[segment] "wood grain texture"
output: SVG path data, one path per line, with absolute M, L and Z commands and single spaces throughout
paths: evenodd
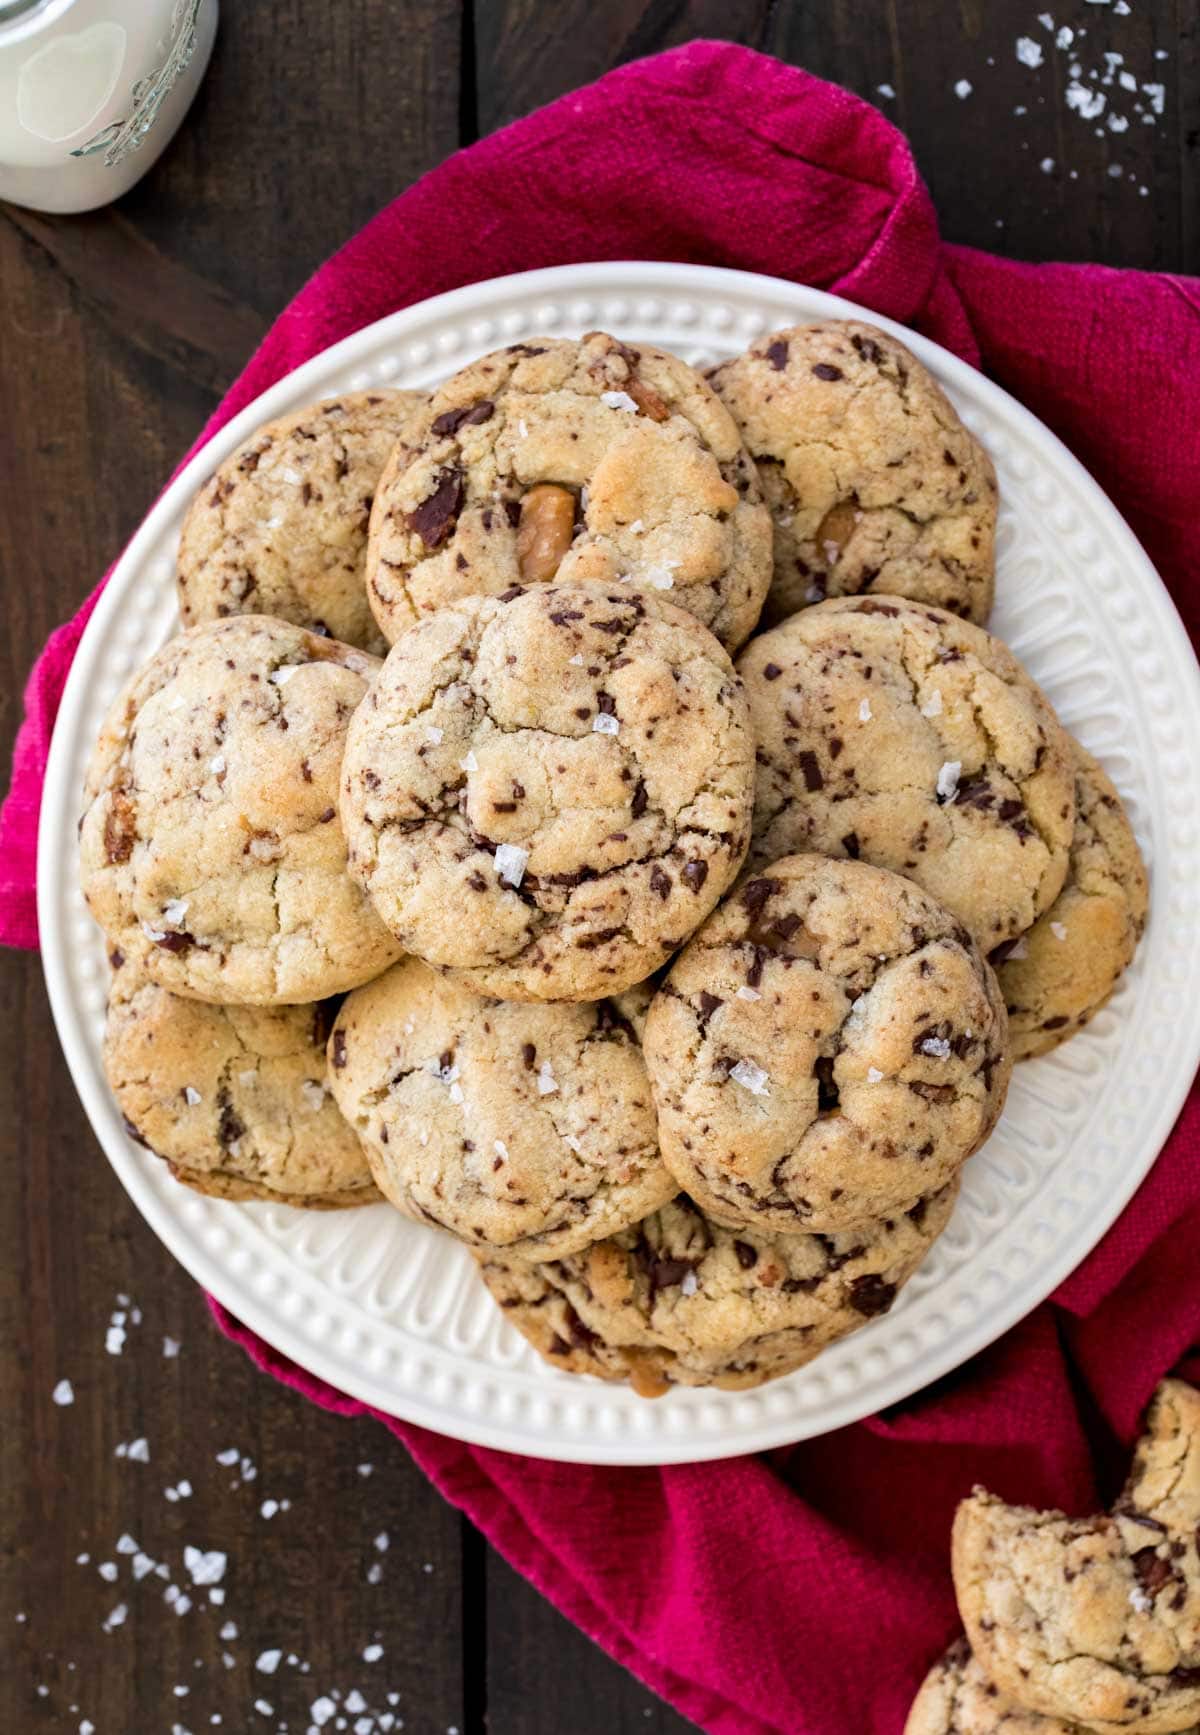
M 467 0 L 278 0 L 272 7 L 226 4 L 212 68 L 188 123 L 150 176 L 114 210 L 78 220 L 51 219 L 0 207 L 0 571 L 8 627 L 0 644 L 0 750 L 12 740 L 26 670 L 50 629 L 75 608 L 125 540 L 274 315 L 310 272 L 381 204 L 455 147 L 623 61 L 702 34 L 734 37 L 852 86 L 908 128 L 948 237 L 1031 257 L 1087 257 L 1174 270 L 1200 270 L 1200 0 L 1132 0 L 1128 12 L 1082 0 L 1047 1 L 1056 26 L 1088 33 L 1062 51 L 1038 22 L 1034 0 L 610 0 Z M 409 1734 L 582 1735 L 680 1735 L 689 1727 L 570 1627 L 445 1506 L 382 1429 L 325 1415 L 263 1378 L 211 1328 L 199 1293 L 141 1222 L 97 1151 L 57 1049 L 36 959 L 0 959 L 0 1009 L 13 1057 L 0 1083 L 6 1186 L 0 1193 L 0 1654 L 0 1728 L 75 1732 L 86 1717 L 101 1735 L 164 1730 L 308 1728 L 312 1702 L 335 1691 L 402 1718 Z M 1098 122 L 1086 123 L 1066 101 L 1075 62 L 1087 86 L 1120 53 Z M 227 1553 L 222 1607 L 190 1582 L 185 1546 Z M 126 1534 L 171 1576 L 137 1579 L 117 1540 Z M 1163 83 L 1163 114 L 1149 125 L 1134 112 L 1146 82 Z M 121 1354 L 104 1346 L 113 1312 L 126 1314 Z M 1039 43 L 1040 66 L 1017 59 L 1020 36 Z M 172 1583 L 193 1601 L 181 1615 L 163 1597 Z M 114 1454 L 145 1437 L 149 1462 Z M 74 1384 L 72 1406 L 52 1402 L 60 1378 Z M 255 1670 L 256 1657 L 281 1650 L 275 1674 Z M 103 1622 L 123 1602 L 125 1623 L 105 1633 Z

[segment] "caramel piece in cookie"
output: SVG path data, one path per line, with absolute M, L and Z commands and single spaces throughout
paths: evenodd
M 662 1395 L 672 1384 L 745 1390 L 800 1368 L 829 1345 L 886 1312 L 949 1219 L 958 1187 L 953 1183 L 909 1212 L 859 1228 L 853 1235 L 775 1237 L 755 1230 L 728 1231 L 709 1219 L 683 1193 L 637 1226 L 564 1259 L 529 1266 L 494 1256 L 481 1262 L 484 1281 L 507 1317 L 554 1367 L 611 1380 L 627 1379 L 644 1398 Z
M 211 1005 L 179 997 L 137 975 L 118 955 L 104 1038 L 104 1069 L 131 1136 L 165 1160 L 175 1178 L 203 1193 L 232 1200 L 262 1199 L 314 1208 L 334 1208 L 379 1200 L 362 1147 L 327 1089 L 325 1044 L 335 1007 L 327 1003 L 266 1009 Z
M 88 771 L 80 839 L 82 889 L 95 920 L 127 960 L 172 992 L 220 1003 L 275 1004 L 311 1002 L 365 982 L 388 966 L 401 950 L 349 874 L 337 807 L 338 780 L 348 723 L 380 664 L 366 654 L 274 618 L 246 616 L 194 628 L 174 639 L 134 676 L 110 708 Z
M 659 1112 L 662 1155 L 681 1186 L 714 1218 L 782 1234 L 839 1230 L 904 1209 L 950 1180 L 990 1133 L 1002 1109 L 1010 1071 L 1004 1009 L 994 975 L 958 922 L 909 881 L 865 864 L 796 855 L 743 880 L 684 949 L 652 1003 L 644 1048 Z
M 620 586 L 548 585 L 464 601 L 421 620 L 393 647 L 378 681 L 350 728 L 340 801 L 354 873 L 404 950 L 460 972 L 465 985 L 508 999 L 597 999 L 646 978 L 699 925 L 736 874 L 748 842 L 754 755 L 744 694 L 724 650 L 692 616 L 659 598 Z
M 952 1565 L 959 1608 L 973 1652 L 995 1685 L 1032 1710 L 1082 1723 L 1102 1734 L 1170 1735 L 1200 1722 L 1200 1563 L 1197 1556 L 1197 1525 L 1200 1520 L 1200 1394 L 1180 1381 L 1168 1380 L 1156 1392 L 1127 1484 L 1111 1515 L 1085 1519 L 1009 1505 L 980 1489 L 959 1506 L 953 1533 Z
M 534 1261 L 560 1257 L 638 1221 L 673 1195 L 677 1187 L 658 1156 L 655 1115 L 637 1032 L 650 997 L 647 988 L 595 1004 L 513 1004 L 481 996 L 410 958 L 345 1000 L 329 1043 L 331 1084 L 343 1112 L 361 1136 L 381 1192 L 405 1214 L 449 1231 L 471 1245 Z
M 1023 1059 L 1046 1053 L 1084 1027 L 1108 999 L 1132 959 L 1147 920 L 1148 880 L 1137 842 L 1113 784 L 1099 763 L 1074 742 L 1076 757 L 1076 817 L 1066 881 L 1054 903 L 1014 945 L 1003 947 L 994 962 L 1008 1009 L 1014 1059 Z
M 347 643 L 380 653 L 387 648 L 368 605 L 365 577 L 367 529 L 376 484 L 408 421 L 427 401 L 423 393 L 379 390 L 330 398 L 268 423 L 242 443 L 201 487 L 191 505 L 181 533 L 177 577 L 181 614 L 185 626 L 246 613 L 273 615 Z
M 860 859 L 908 876 L 960 918 L 986 953 L 1021 934 L 1054 902 L 1065 880 L 1075 819 L 1075 760 L 1072 745 L 1044 695 L 1005 645 L 979 628 L 945 613 L 897 598 L 837 599 L 809 609 L 753 641 L 740 660 L 759 748 L 752 863 L 802 850 Z
M 989 1679 L 964 1640 L 960 1640 L 932 1667 L 909 1712 L 903 1735 L 1089 1735 L 1083 1725 L 1023 1709 L 1015 1700 L 1000 1691 Z
M 384 635 L 393 642 L 423 615 L 473 594 L 499 594 L 516 583 L 593 581 L 606 586 L 623 582 L 660 591 L 701 620 L 730 649 L 742 643 L 756 624 L 771 573 L 771 525 L 757 476 L 730 415 L 701 376 L 677 357 L 595 332 L 580 340 L 538 338 L 483 356 L 441 386 L 390 461 L 377 489 L 371 521 L 367 571 L 371 605 Z
M 717 392 L 734 416 L 761 476 L 774 522 L 774 577 L 767 605 L 768 619 L 779 620 L 825 597 L 871 593 L 896 594 L 938 606 L 979 623 L 986 621 L 993 598 L 997 487 L 992 462 L 926 369 L 903 344 L 875 327 L 852 321 L 829 321 L 776 332 L 709 374 Z

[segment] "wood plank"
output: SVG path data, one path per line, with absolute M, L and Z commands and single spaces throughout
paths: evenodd
M 686 1735 L 695 1728 L 585 1637 L 497 1555 L 490 1554 L 488 1566 L 488 1735 L 649 1735 Z

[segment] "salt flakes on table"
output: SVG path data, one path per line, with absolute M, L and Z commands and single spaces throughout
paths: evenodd
M 74 1392 L 70 1380 L 63 1378 L 56 1384 L 51 1394 L 53 1403 L 60 1406 L 68 1406 L 74 1404 Z
M 962 78 L 957 81 L 954 86 L 954 93 L 960 100 L 964 100 L 972 94 L 973 86 L 969 80 Z
M 1017 38 L 1015 51 L 1017 59 L 1024 65 L 1035 70 L 1042 65 L 1044 57 L 1041 45 L 1035 40 L 1029 37 L 1022 36 Z

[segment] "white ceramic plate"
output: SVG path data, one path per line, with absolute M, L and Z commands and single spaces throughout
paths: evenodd
M 1039 1302 L 1097 1243 L 1150 1167 L 1177 1113 L 1200 1057 L 1200 937 L 1196 889 L 1200 881 L 1200 673 L 1181 625 L 1155 572 L 1116 510 L 1056 438 L 1006 394 L 940 348 L 893 326 L 938 378 L 995 459 L 1001 483 L 998 602 L 992 624 L 1048 690 L 1067 725 L 1105 762 L 1125 798 L 1153 874 L 1153 916 L 1134 968 L 1089 1030 L 1048 1058 L 1018 1068 L 1000 1129 L 970 1165 L 953 1222 L 891 1312 L 790 1377 L 745 1394 L 680 1390 L 649 1404 L 622 1387 L 563 1375 L 539 1360 L 483 1293 L 465 1249 L 381 1206 L 328 1215 L 208 1200 L 171 1181 L 164 1165 L 128 1141 L 101 1074 L 100 1049 L 106 981 L 105 953 L 75 884 L 75 824 L 84 769 L 103 714 L 121 682 L 176 629 L 173 559 L 185 505 L 212 468 L 260 423 L 329 393 L 379 385 L 425 387 L 488 348 L 536 333 L 575 334 L 596 326 L 671 349 L 698 366 L 723 359 L 774 327 L 818 317 L 874 316 L 828 295 L 773 279 L 698 266 L 625 263 L 549 269 L 463 288 L 369 326 L 300 368 L 239 415 L 173 483 L 132 540 L 85 632 L 67 687 L 51 750 L 39 841 L 39 907 L 49 993 L 68 1062 L 95 1130 L 120 1179 L 151 1225 L 197 1280 L 274 1346 L 327 1381 L 384 1411 L 470 1441 L 551 1458 L 625 1464 L 698 1460 L 756 1451 L 839 1427 L 904 1398 L 982 1348 Z

